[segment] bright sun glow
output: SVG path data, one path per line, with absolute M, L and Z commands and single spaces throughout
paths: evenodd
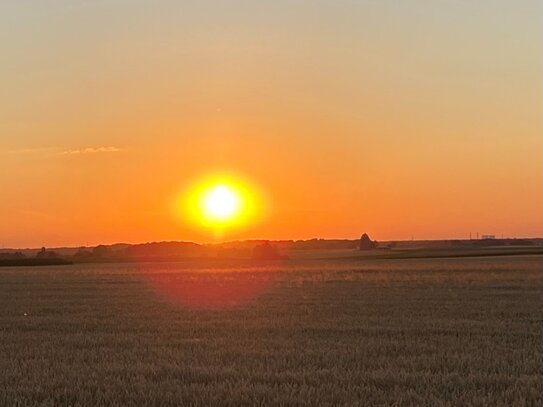
M 203 227 L 209 230 L 216 236 L 251 227 L 262 219 L 265 207 L 261 189 L 247 179 L 240 176 L 222 172 L 196 179 L 186 186 L 181 209 L 177 206 L 177 210 L 187 224 L 199 229 Z
M 218 185 L 204 195 L 202 211 L 204 215 L 209 218 L 214 218 L 218 220 L 228 220 L 235 216 L 239 208 L 239 198 L 233 190 L 227 186 L 223 185 Z

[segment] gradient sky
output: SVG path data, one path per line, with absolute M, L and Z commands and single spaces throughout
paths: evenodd
M 467 238 L 470 232 L 512 236 L 540 236 L 543 229 L 543 3 L 539 1 L 436 1 L 279 1 L 3 0 L 0 4 L 0 246 L 25 247 L 172 240 L 212 241 L 209 231 L 188 226 L 171 206 L 192 180 L 221 170 L 239 174 L 265 192 L 268 215 L 250 228 L 229 231 L 223 239 L 340 237 L 355 238 L 365 231 L 378 240 L 421 238 Z

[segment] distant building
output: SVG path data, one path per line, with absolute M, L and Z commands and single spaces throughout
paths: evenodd
M 484 239 L 490 240 L 495 239 L 495 235 L 482 235 L 481 238 Z

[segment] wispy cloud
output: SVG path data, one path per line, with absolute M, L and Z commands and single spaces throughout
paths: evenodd
M 114 146 L 98 146 L 96 147 L 88 147 L 76 149 L 70 149 L 66 150 L 56 147 L 25 148 L 15 149 L 0 149 L 0 155 L 11 155 L 15 156 L 28 155 L 52 156 L 65 155 L 84 155 L 88 154 L 111 153 L 119 152 L 124 149 Z
M 80 149 L 66 150 L 61 152 L 61 154 L 66 155 L 73 155 L 88 154 L 107 153 L 111 153 L 123 151 L 119 148 L 114 146 L 101 146 L 99 147 L 88 147 Z

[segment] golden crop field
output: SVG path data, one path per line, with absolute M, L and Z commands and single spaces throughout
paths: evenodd
M 359 260 L 289 260 L 268 264 L 244 262 L 105 264 L 10 268 L 0 268 L 0 406 L 177 405 L 290 405 L 537 406 L 543 402 L 542 356 L 543 336 L 543 264 L 541 255 L 445 259 Z

